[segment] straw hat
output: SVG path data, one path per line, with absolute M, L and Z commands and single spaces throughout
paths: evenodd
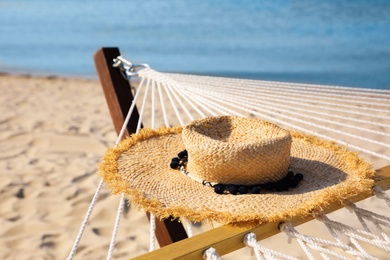
M 257 119 L 226 116 L 195 120 L 185 127 L 163 128 L 157 130 L 145 129 L 123 141 L 116 147 L 108 150 L 100 163 L 99 172 L 114 194 L 123 193 L 127 195 L 132 203 L 162 219 L 169 217 L 185 217 L 193 221 L 212 220 L 220 223 L 244 226 L 251 226 L 266 222 L 283 221 L 298 215 L 305 216 L 335 201 L 343 201 L 358 194 L 371 192 L 374 173 L 370 165 L 358 158 L 356 154 L 332 143 L 299 133 L 287 131 L 273 124 Z

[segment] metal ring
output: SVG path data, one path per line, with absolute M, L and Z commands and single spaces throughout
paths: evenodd
M 122 75 L 128 80 L 133 76 L 137 76 L 140 68 L 150 68 L 148 64 L 133 64 L 129 61 L 120 56 L 116 57 L 118 58 L 113 59 L 113 65 L 114 67 L 118 67 L 121 71 Z

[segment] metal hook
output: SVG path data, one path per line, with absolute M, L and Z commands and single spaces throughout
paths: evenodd
M 138 71 L 143 68 L 150 68 L 148 64 L 133 64 L 129 61 L 120 56 L 116 57 L 118 58 L 113 59 L 113 66 L 119 68 L 123 76 L 129 81 L 132 76 L 136 76 L 138 75 Z

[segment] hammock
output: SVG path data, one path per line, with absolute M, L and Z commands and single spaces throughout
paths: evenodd
M 124 100 L 117 100 L 109 105 L 119 137 L 117 143 L 129 132 L 137 132 L 144 126 L 155 128 L 162 126 L 184 125 L 195 119 L 219 115 L 232 115 L 261 118 L 284 127 L 328 139 L 359 153 L 368 160 L 375 158 L 379 165 L 387 165 L 390 160 L 390 134 L 388 130 L 390 126 L 390 90 L 383 90 L 275 82 L 165 73 L 160 73 L 144 65 L 133 65 L 111 49 L 103 49 L 96 54 L 95 59 L 105 58 L 105 64 L 97 62 L 97 66 L 103 85 L 102 74 L 111 74 L 130 80 L 134 97 L 132 102 L 123 107 Z M 223 226 L 211 230 L 206 233 L 194 236 L 191 223 L 186 223 L 186 233 L 181 234 L 167 242 L 160 242 L 160 246 L 164 246 L 172 242 L 181 241 L 142 256 L 146 259 L 161 257 L 165 259 L 178 257 L 191 258 L 202 256 L 209 259 L 217 259 L 219 255 L 228 253 L 246 245 L 254 250 L 257 259 L 297 259 L 277 250 L 264 247 L 257 241 L 271 236 L 282 231 L 291 239 L 295 239 L 309 259 L 334 257 L 340 259 L 349 259 L 353 257 L 360 259 L 376 259 L 363 248 L 362 244 L 368 244 L 386 252 L 390 252 L 390 239 L 386 232 L 390 225 L 390 218 L 360 208 L 353 203 L 366 197 L 357 195 L 348 205 L 335 204 L 321 213 L 305 218 L 297 218 L 288 223 L 269 223 L 253 229 L 234 228 Z M 302 234 L 295 229 L 296 226 L 314 218 L 324 224 L 330 232 L 334 240 L 321 239 Z M 324 214 L 335 210 L 344 206 L 355 214 L 362 227 L 357 229 L 330 219 Z M 384 177 L 390 176 L 390 166 L 379 169 L 374 194 L 390 206 L 390 198 L 382 191 L 390 188 L 390 181 Z M 72 259 L 103 183 L 101 180 L 68 259 Z M 125 198 L 123 196 L 118 207 L 117 217 L 107 259 L 111 258 L 114 249 L 116 235 Z M 162 229 L 151 215 L 151 252 L 155 247 L 155 229 Z M 111 93 L 105 88 L 105 94 L 108 100 L 114 96 L 120 99 L 130 91 L 122 89 L 123 93 Z M 125 111 L 122 119 L 114 119 L 118 114 L 118 110 Z M 369 148 L 355 143 L 370 144 Z M 115 81 L 125 81 L 123 78 Z M 187 221 L 182 219 L 183 225 Z M 187 236 L 191 238 L 181 240 Z

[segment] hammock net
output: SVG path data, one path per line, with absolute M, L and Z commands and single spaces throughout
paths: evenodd
M 390 90 L 385 90 L 289 83 L 178 74 L 158 72 L 146 66 L 135 66 L 121 57 L 113 63 L 130 80 L 134 97 L 129 112 L 129 116 L 136 107 L 140 116 L 137 125 L 137 132 L 142 127 L 156 128 L 163 126 L 185 125 L 193 120 L 218 115 L 232 115 L 259 118 L 276 124 L 287 129 L 295 130 L 321 138 L 335 141 L 340 145 L 357 152 L 368 161 L 376 160 L 376 167 L 388 166 L 390 158 Z M 250 249 L 244 249 L 250 259 L 294 259 L 298 258 L 317 259 L 380 259 L 390 253 L 390 241 L 389 236 L 390 218 L 380 214 L 388 212 L 389 198 L 380 188 L 376 188 L 377 199 L 383 200 L 383 208 L 371 209 L 379 214 L 360 208 L 367 207 L 374 198 L 370 198 L 359 204 L 350 203 L 341 211 L 327 215 L 317 213 L 315 222 L 324 224 L 315 226 L 316 233 L 327 234 L 322 239 L 310 235 L 314 225 L 307 224 L 294 228 L 290 223 L 284 223 L 280 228 L 283 233 L 256 243 L 256 235 L 248 233 L 243 241 Z M 103 184 L 101 180 L 68 259 L 72 259 L 75 255 L 77 247 Z M 108 260 L 113 256 L 115 241 L 125 200 L 123 195 L 119 204 L 110 247 L 108 251 Z M 194 225 L 183 219 L 188 235 L 199 234 L 199 225 Z M 339 215 L 351 214 L 351 223 L 339 223 L 331 218 Z M 218 259 L 218 252 L 211 248 L 203 256 L 209 259 Z M 152 215 L 150 248 L 154 249 L 156 245 L 153 233 L 155 227 Z M 274 249 L 275 240 L 279 240 L 286 244 Z M 231 255 L 223 259 L 234 259 L 238 255 Z M 116 142 L 121 141 L 125 126 Z M 213 225 L 204 222 L 202 226 Z

